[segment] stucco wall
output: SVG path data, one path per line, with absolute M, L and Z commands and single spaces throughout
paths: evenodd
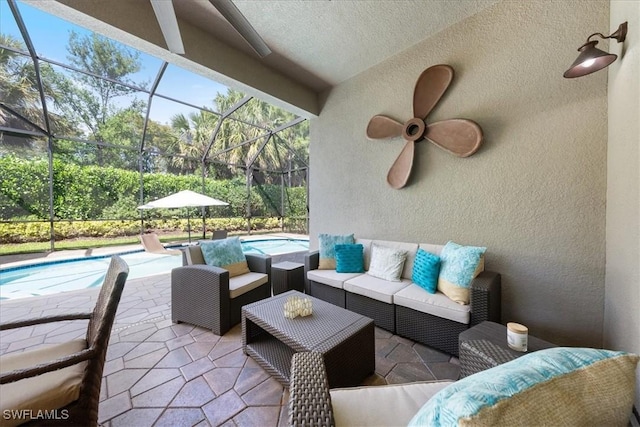
M 609 103 L 609 130 L 607 160 L 606 268 L 604 335 L 604 343 L 606 347 L 640 354 L 640 79 L 640 2 L 624 1 L 611 1 L 610 28 L 613 32 L 621 22 L 628 21 L 629 31 L 625 44 L 612 44 L 610 51 L 619 55 L 619 59 L 609 67 L 608 97 Z M 637 371 L 637 380 L 636 407 L 640 409 L 640 371 Z
M 338 86 L 328 93 L 322 113 L 311 123 L 310 234 L 314 246 L 318 232 L 354 233 L 358 236 L 442 244 L 451 239 L 459 243 L 488 246 L 487 268 L 503 274 L 503 321 L 519 321 L 529 326 L 531 333 L 560 344 L 601 346 L 602 339 L 605 257 L 605 187 L 607 126 L 606 71 L 576 80 L 563 79 L 562 74 L 576 57 L 578 48 L 592 31 L 606 31 L 609 25 L 609 1 L 504 1 L 414 46 Z M 428 142 L 418 143 L 411 185 L 401 190 L 393 190 L 385 182 L 387 170 L 403 146 L 404 140 L 368 141 L 364 131 L 371 116 L 382 113 L 403 121 L 412 117 L 411 107 L 414 82 L 426 67 L 440 63 L 451 64 L 457 73 L 453 84 L 427 121 L 464 117 L 477 121 L 484 129 L 485 141 L 478 153 L 467 159 L 456 158 Z

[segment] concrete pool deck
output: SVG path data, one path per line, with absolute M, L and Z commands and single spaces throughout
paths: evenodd
M 116 254 L 130 251 L 143 250 L 142 244 L 131 244 L 133 245 L 112 246 L 95 248 L 71 250 L 65 250 L 27 254 L 5 255 L 0 256 L 0 268 L 6 268 L 39 263 L 45 261 L 52 261 L 64 259 L 74 259 L 93 256 L 108 255 Z M 244 241 L 270 239 L 299 239 L 308 240 L 308 235 L 288 233 L 274 233 L 270 234 L 235 235 L 230 237 L 239 237 Z M 287 260 L 280 257 L 276 262 Z

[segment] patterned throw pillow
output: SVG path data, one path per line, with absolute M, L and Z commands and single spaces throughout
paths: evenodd
M 471 375 L 448 386 L 429 399 L 410 422 L 409 426 L 439 426 L 546 425 L 550 426 L 561 425 L 627 425 L 632 409 L 635 385 L 635 369 L 640 358 L 636 355 L 624 352 L 587 348 L 557 347 L 534 352 L 493 368 Z
M 431 294 L 435 294 L 437 290 L 437 286 L 441 263 L 440 257 L 422 249 L 418 249 L 413 266 L 412 277 L 412 282 L 421 287 Z
M 336 272 L 341 273 L 364 273 L 364 256 L 363 258 L 364 248 L 362 244 L 338 244 L 334 246 L 336 258 Z
M 371 260 L 369 269 L 367 272 L 368 275 L 390 281 L 399 282 L 403 269 L 407 254 L 406 251 L 383 246 L 375 244 L 373 244 L 371 251 Z
M 222 268 L 229 271 L 229 276 L 233 277 L 250 272 L 242 248 L 239 238 L 238 237 L 224 239 L 207 241 L 201 241 L 200 244 L 203 256 L 206 264 Z
M 486 250 L 484 247 L 462 246 L 450 241 L 445 246 L 440 254 L 441 262 L 441 266 L 438 281 L 437 290 L 441 292 L 454 301 L 460 304 L 469 304 L 470 293 L 469 289 L 475 273 Z
M 334 246 L 337 244 L 355 244 L 354 234 L 345 235 L 341 235 L 319 234 L 319 264 L 318 269 L 326 269 L 333 270 L 336 268 L 335 251 Z

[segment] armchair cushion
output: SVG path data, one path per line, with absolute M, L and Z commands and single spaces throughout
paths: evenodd
M 435 394 L 453 382 L 449 381 L 431 381 L 429 382 L 415 382 L 406 384 L 377 386 L 368 386 L 330 390 L 331 403 L 336 427 L 345 426 L 369 426 L 376 425 L 383 426 L 406 425 L 417 411 Z
M 239 238 L 238 237 L 224 239 L 207 241 L 201 241 L 200 245 L 205 262 L 209 265 L 219 267 L 229 271 L 229 276 L 234 277 L 250 272 L 247 263 Z
M 4 414 L 4 410 L 38 410 L 49 411 L 64 407 L 68 404 L 78 399 L 82 378 L 87 362 L 81 363 L 37 376 L 6 384 L 1 385 L 2 395 L 0 407 L 0 414 Z M 4 373 L 15 370 L 25 369 L 33 366 L 76 353 L 87 348 L 87 343 L 85 339 L 80 339 L 59 344 L 42 346 L 32 351 L 3 355 L 0 359 L 0 370 Z M 13 417 L 9 420 L 3 419 L 2 425 L 12 426 L 17 425 L 28 420 Z
M 248 272 L 248 273 L 229 278 L 229 297 L 232 299 L 237 297 L 259 287 L 261 285 L 268 282 L 268 275 L 266 274 L 254 272 Z

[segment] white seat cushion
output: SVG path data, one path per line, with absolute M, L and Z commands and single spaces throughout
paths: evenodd
M 258 287 L 263 284 L 268 282 L 268 275 L 262 273 L 251 272 L 229 278 L 229 286 L 230 298 L 235 298 Z
M 399 282 L 393 282 L 371 276 L 367 274 L 363 274 L 359 276 L 348 280 L 344 284 L 344 289 L 349 292 L 367 297 L 390 304 L 394 301 L 393 297 L 395 293 L 410 285 L 411 281 L 407 279 L 403 279 Z
M 422 312 L 450 320 L 465 324 L 469 324 L 470 320 L 470 305 L 461 305 L 452 300 L 440 292 L 436 292 L 435 294 L 431 294 L 414 283 L 396 293 L 393 300 L 396 305 L 407 307 Z
M 31 410 L 35 416 L 39 410 L 50 411 L 61 408 L 78 399 L 81 382 L 87 361 L 66 368 L 0 386 L 0 414 L 5 414 L 5 410 Z M 0 371 L 4 373 L 19 369 L 27 368 L 73 354 L 87 348 L 86 340 L 80 339 L 59 344 L 43 346 L 33 350 L 20 353 L 7 354 L 0 357 Z M 16 426 L 28 420 L 11 417 L 7 420 L 2 417 L 2 426 Z
M 411 419 L 430 398 L 444 388 L 453 383 L 450 381 L 433 381 L 429 382 L 415 382 L 406 384 L 335 389 L 330 391 L 333 412 L 336 427 L 347 426 L 406 426 Z
M 338 273 L 334 270 L 311 270 L 307 272 L 307 278 L 310 280 L 340 289 L 343 289 L 343 283 L 347 280 L 349 280 L 355 277 L 362 275 L 362 273 Z

